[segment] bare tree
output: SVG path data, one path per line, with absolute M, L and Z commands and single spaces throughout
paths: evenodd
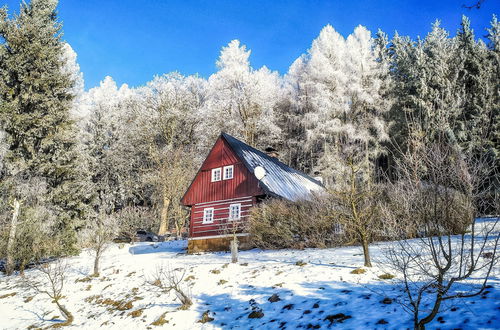
M 12 215 L 12 219 L 10 225 L 9 234 L 7 244 L 7 254 L 5 270 L 6 275 L 10 275 L 13 273 L 15 264 L 14 263 L 14 255 L 13 257 L 14 252 L 13 250 L 16 237 L 16 233 L 18 222 L 19 212 L 21 203 L 18 199 L 14 199 L 12 203 L 13 209 Z
M 378 201 L 380 195 L 378 186 L 373 180 L 372 172 L 367 167 L 368 162 L 358 159 L 360 157 L 355 155 L 356 151 L 344 152 L 340 159 L 343 164 L 341 171 L 342 173 L 334 187 L 330 192 L 334 204 L 331 208 L 331 218 L 333 222 L 339 223 L 346 232 L 355 237 L 358 242 L 362 245 L 364 258 L 364 266 L 368 267 L 372 266 L 369 250 L 369 243 L 371 242 L 380 222 Z
M 100 214 L 97 219 L 93 220 L 96 221 L 87 227 L 82 235 L 83 239 L 83 246 L 89 248 L 89 251 L 94 255 L 94 264 L 92 276 L 97 277 L 99 276 L 99 265 L 102 257 L 112 240 L 116 234 L 116 222 L 114 214 Z
M 47 295 L 58 308 L 67 320 L 53 327 L 59 327 L 71 325 L 74 319 L 72 313 L 60 302 L 63 298 L 63 290 L 66 282 L 68 270 L 68 264 L 59 258 L 58 260 L 50 263 L 37 266 L 37 271 L 41 273 L 41 276 L 32 276 L 37 279 L 26 279 L 25 282 L 27 286 L 33 289 L 38 293 Z
M 176 296 L 182 304 L 181 309 L 188 309 L 192 304 L 192 300 L 189 291 L 182 285 L 184 278 L 185 274 L 185 270 L 179 269 L 172 269 L 168 266 L 159 266 L 156 270 L 151 279 L 147 281 L 148 284 L 158 289 L 163 293 L 168 294 L 173 291 Z
M 239 247 L 238 234 L 247 232 L 248 222 L 245 218 L 240 218 L 238 219 L 231 219 L 221 220 L 225 222 L 222 222 L 219 228 L 220 233 L 229 239 L 229 250 L 231 253 L 231 263 L 238 263 L 239 253 Z
M 51 245 L 49 237 L 54 238 L 53 234 L 57 221 L 52 210 L 46 207 L 46 199 L 45 180 L 38 178 L 33 178 L 23 179 L 16 177 L 10 179 L 11 193 L 9 216 L 11 220 L 7 222 L 8 230 L 3 230 L 4 240 L 6 243 L 5 249 L 0 254 L 7 259 L 6 272 L 9 276 L 16 268 L 19 269 L 21 275 L 24 275 L 24 269 L 31 262 L 38 262 L 40 259 L 54 254 L 57 249 L 54 245 Z
M 475 296 L 484 291 L 493 267 L 499 262 L 498 247 L 500 236 L 498 219 L 489 221 L 478 221 L 478 210 L 484 209 L 486 181 L 494 175 L 494 167 L 491 162 L 475 158 L 469 158 L 456 148 L 442 141 L 431 143 L 414 137 L 407 152 L 397 166 L 399 181 L 395 183 L 389 183 L 389 203 L 383 214 L 393 226 L 393 234 L 399 235 L 400 240 L 395 242 L 386 250 L 386 261 L 396 272 L 402 275 L 401 284 L 403 293 L 400 300 L 405 310 L 412 314 L 415 329 L 422 329 L 436 317 L 445 302 L 455 299 Z M 406 240 L 408 226 L 415 228 L 417 239 Z M 499 201 L 497 199 L 494 203 L 498 214 Z

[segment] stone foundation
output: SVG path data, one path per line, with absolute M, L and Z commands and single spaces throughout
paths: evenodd
M 215 237 L 203 239 L 204 238 L 188 239 L 188 253 L 206 252 L 225 251 L 229 251 L 230 241 L 234 238 L 231 236 L 223 236 L 219 237 Z M 238 236 L 239 248 L 241 250 L 247 250 L 252 248 L 250 244 L 250 238 L 247 234 L 246 236 Z

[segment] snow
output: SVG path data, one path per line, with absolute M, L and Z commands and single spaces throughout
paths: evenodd
M 326 190 L 318 181 L 299 171 L 289 167 L 275 158 L 271 157 L 260 151 L 231 136 L 226 133 L 221 134 L 231 146 L 233 150 L 243 162 L 249 171 L 253 174 L 256 167 L 261 167 L 265 169 L 266 175 L 260 180 L 259 185 L 269 194 L 282 197 L 292 201 L 304 199 L 310 199 L 313 193 L 320 194 Z
M 164 328 L 187 329 L 206 329 L 237 328 L 248 329 L 305 328 L 317 326 L 323 328 L 334 327 L 354 329 L 396 329 L 412 327 L 411 318 L 397 302 L 383 303 L 384 298 L 395 299 L 401 293 L 393 280 L 380 280 L 378 276 L 388 271 L 379 263 L 383 250 L 389 243 L 372 244 L 370 248 L 375 265 L 363 274 L 355 275 L 350 272 L 364 263 L 361 248 L 357 246 L 325 249 L 285 250 L 274 251 L 257 249 L 241 252 L 239 264 L 230 264 L 230 253 L 209 253 L 190 255 L 185 253 L 187 241 L 172 241 L 160 243 L 113 244 L 103 257 L 100 277 L 83 281 L 91 272 L 93 264 L 92 256 L 84 251 L 79 256 L 67 258 L 70 268 L 62 302 L 75 316 L 73 328 L 85 329 L 156 328 L 152 323 L 166 312 Z M 25 288 L 19 276 L 0 278 L 0 329 L 25 328 L 29 326 L 45 327 L 56 323 L 61 314 L 47 297 Z M 444 323 L 434 320 L 428 328 L 496 329 L 500 324 L 500 270 L 495 268 L 487 293 L 476 297 L 453 301 L 439 315 Z M 161 265 L 171 268 L 180 275 L 185 271 L 183 283 L 193 295 L 193 305 L 187 310 L 178 310 L 180 304 L 173 295 L 160 294 L 144 282 L 151 279 L 156 268 Z M 108 311 L 109 307 L 87 299 L 96 295 L 115 300 L 133 300 L 133 308 L 123 311 Z M 249 319 L 248 315 L 252 312 L 252 306 L 265 314 L 262 318 Z M 215 320 L 205 323 L 197 322 L 205 311 Z M 35 280 L 39 275 L 37 270 L 28 270 L 26 276 Z M 128 313 L 144 308 L 142 315 L 134 318 Z M 342 321 L 332 316 L 340 313 L 351 317 Z M 273 303 L 267 300 L 276 293 L 280 300 Z M 16 292 L 14 296 L 3 296 Z

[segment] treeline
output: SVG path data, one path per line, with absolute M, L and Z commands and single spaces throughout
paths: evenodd
M 360 25 L 346 39 L 329 25 L 324 27 L 307 52 L 298 58 L 283 77 L 267 68 L 253 69 L 249 62 L 250 50 L 235 39 L 222 49 L 217 63 L 218 71 L 207 79 L 173 73 L 158 76 L 142 87 L 117 86 L 111 77 L 106 77 L 99 86 L 85 92 L 75 53 L 61 38 L 61 25 L 57 19 L 55 1 L 34 0 L 22 5 L 19 15 L 10 18 L 6 9 L 0 10 L 0 166 L 2 257 L 9 254 L 23 265 L 40 256 L 75 253 L 84 228 L 99 228 L 114 218 L 117 228 L 141 227 L 163 234 L 169 231 L 180 233 L 186 225 L 188 214 L 178 202 L 219 133 L 225 131 L 259 148 L 271 146 L 279 151 L 281 161 L 310 174 L 322 176 L 328 188 L 338 190 L 353 179 L 360 187 L 399 175 L 393 170 L 403 153 L 415 144 L 442 141 L 456 149 L 496 163 L 497 169 L 500 149 L 499 83 L 500 27 L 496 17 L 492 19 L 485 42 L 475 36 L 466 17 L 462 17 L 461 28 L 453 38 L 435 22 L 426 38 L 416 40 L 396 34 L 391 40 L 380 30 L 375 35 Z M 491 176 L 490 182 L 484 184 L 491 193 L 498 185 L 498 177 Z

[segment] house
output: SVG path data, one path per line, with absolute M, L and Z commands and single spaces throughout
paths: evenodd
M 188 245 L 188 252 L 223 250 L 228 248 L 228 241 L 232 236 L 231 227 L 243 223 L 248 219 L 251 207 L 257 204 L 265 198 L 282 198 L 293 201 L 310 198 L 312 194 L 324 191 L 323 185 L 317 180 L 280 162 L 277 158 L 260 151 L 223 132 L 215 143 L 180 202 L 191 209 Z M 247 241 L 248 233 L 238 232 L 240 243 Z

